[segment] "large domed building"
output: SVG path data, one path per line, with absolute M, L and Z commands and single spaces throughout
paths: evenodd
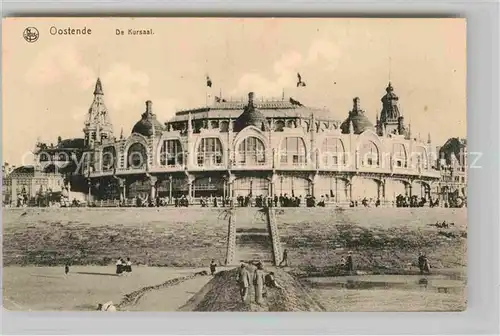
M 229 101 L 218 99 L 208 106 L 177 112 L 173 118 L 162 124 L 153 112 L 153 103 L 147 100 L 145 110 L 129 134 L 115 137 L 104 100 L 104 92 L 100 79 L 95 87 L 93 100 L 84 129 L 84 145 L 89 153 L 85 162 L 83 175 L 88 179 L 90 193 L 95 200 L 167 197 L 171 200 L 182 195 L 192 199 L 208 196 L 226 197 L 287 195 L 325 197 L 334 202 L 341 203 L 366 199 L 380 200 L 382 204 L 391 204 L 399 194 L 430 198 L 434 183 L 440 179 L 439 171 L 435 169 L 435 148 L 431 143 L 430 136 L 425 141 L 414 137 L 404 122 L 393 86 L 389 84 L 383 97 L 380 117 L 373 124 L 363 112 L 360 98 L 354 98 L 352 108 L 346 107 L 346 119 L 336 120 L 328 110 L 308 107 L 293 99 L 258 99 L 253 92 L 249 93 L 247 101 Z

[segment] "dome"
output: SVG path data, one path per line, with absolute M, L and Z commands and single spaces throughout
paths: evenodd
M 164 129 L 163 125 L 156 119 L 156 115 L 152 113 L 152 102 L 147 100 L 146 105 L 146 112 L 142 113 L 142 118 L 135 124 L 132 130 L 132 133 L 137 133 L 147 137 L 151 136 L 156 133 L 161 133 Z
M 256 109 L 253 102 L 254 94 L 253 92 L 249 92 L 249 100 L 248 104 L 245 108 L 244 111 L 235 121 L 234 131 L 238 132 L 242 130 L 248 126 L 255 126 L 261 130 L 265 131 L 269 130 L 269 128 L 266 118 L 263 113 Z
M 57 145 L 58 150 L 59 149 L 84 149 L 85 147 L 84 139 L 80 138 L 68 138 L 70 139 L 65 139 L 60 141 Z
M 359 103 L 360 99 L 356 97 L 353 101 L 354 105 L 352 111 L 350 111 L 347 119 L 340 126 L 342 133 L 350 133 L 351 129 L 350 128 L 352 123 L 353 128 L 352 133 L 356 134 L 360 134 L 369 129 L 374 129 L 373 125 L 368 118 L 364 115 L 364 111 L 360 109 Z

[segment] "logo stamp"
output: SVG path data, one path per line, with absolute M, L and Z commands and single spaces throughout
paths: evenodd
M 33 43 L 37 41 L 39 37 L 39 32 L 37 28 L 33 27 L 28 27 L 24 30 L 23 35 L 24 38 L 27 42 L 32 43 Z

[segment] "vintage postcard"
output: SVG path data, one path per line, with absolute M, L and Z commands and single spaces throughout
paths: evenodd
M 3 139 L 2 143 L 3 305 L 9 311 L 242 311 L 257 312 L 460 311 L 466 309 L 467 193 L 466 92 L 466 23 L 464 19 L 148 18 L 8 18 L 3 20 Z

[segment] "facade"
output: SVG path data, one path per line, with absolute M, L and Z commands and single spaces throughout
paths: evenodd
M 423 197 L 428 200 L 435 197 L 435 185 L 440 179 L 440 171 L 435 168 L 436 147 L 432 145 L 430 136 L 424 141 L 412 136 L 399 107 L 398 99 L 390 82 L 383 97 L 381 113 L 373 125 L 365 115 L 359 98 L 355 98 L 345 120 L 334 120 L 327 110 L 310 108 L 293 99 L 257 100 L 253 92 L 248 94 L 248 101 L 228 101 L 219 98 L 212 105 L 178 112 L 172 119 L 163 124 L 157 120 L 151 100 L 146 102 L 144 111 L 128 136 L 114 136 L 113 129 L 105 103 L 102 84 L 98 78 L 94 92 L 94 97 L 83 129 L 85 154 L 81 174 L 88 180 L 88 192 L 94 200 L 112 199 L 123 200 L 138 197 L 146 199 L 185 197 L 192 200 L 201 197 L 275 196 L 284 195 L 302 197 L 309 195 L 338 203 L 360 201 L 364 199 L 380 200 L 381 204 L 392 204 L 398 195 Z
M 438 168 L 441 174 L 441 178 L 436 191 L 439 195 L 442 202 L 448 206 L 461 206 L 467 199 L 467 143 L 466 139 L 454 138 L 449 138 L 443 146 L 437 148 L 438 156 L 439 154 Z
M 51 173 L 47 173 L 37 169 L 33 166 L 26 166 L 10 169 L 4 165 L 3 168 L 2 188 L 3 204 L 9 206 L 36 205 L 40 203 L 42 196 L 46 201 L 48 194 L 63 194 L 67 195 L 68 191 L 65 187 L 64 176 L 60 174 Z

